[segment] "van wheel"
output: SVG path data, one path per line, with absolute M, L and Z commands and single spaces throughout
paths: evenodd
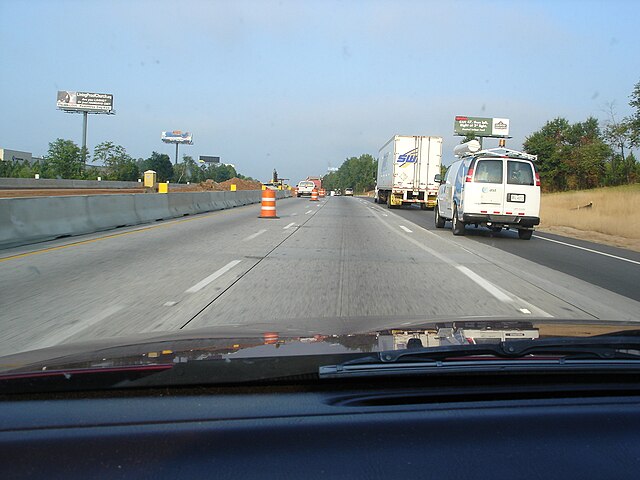
M 454 204 L 452 219 L 452 229 L 453 235 L 457 236 L 461 236 L 465 234 L 465 224 L 458 219 L 457 206 Z
M 523 229 L 518 229 L 518 235 L 520 239 L 525 240 L 530 240 L 532 236 L 533 232 L 533 230 Z
M 436 204 L 434 217 L 435 217 L 435 224 L 436 228 L 444 228 L 445 224 L 445 219 L 440 216 L 439 212 L 439 208 L 438 204 Z

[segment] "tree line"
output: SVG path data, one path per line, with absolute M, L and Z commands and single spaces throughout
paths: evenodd
M 609 105 L 608 119 L 601 124 L 596 118 L 590 117 L 582 122 L 570 123 L 566 118 L 560 117 L 547 121 L 543 127 L 527 137 L 523 145 L 524 151 L 539 156 L 536 165 L 540 174 L 543 190 L 550 192 L 591 188 L 636 183 L 640 181 L 640 164 L 631 150 L 640 147 L 640 81 L 631 92 L 629 105 L 632 109 L 632 114 L 622 119 L 617 119 L 613 104 Z
M 182 162 L 175 165 L 171 162 L 169 155 L 153 151 L 148 158 L 134 159 L 123 146 L 108 142 L 101 143 L 94 148 L 93 161 L 103 164 L 100 168 L 85 165 L 85 159 L 90 155 L 72 141 L 59 138 L 49 144 L 48 150 L 41 160 L 34 163 L 15 161 L 0 161 L 0 177 L 34 178 L 35 174 L 39 174 L 40 178 L 81 179 L 96 179 L 100 177 L 104 180 L 127 181 L 136 181 L 142 177 L 144 170 L 156 170 L 158 181 L 175 183 L 198 182 L 210 179 L 216 182 L 222 182 L 235 177 L 243 179 L 254 180 L 237 172 L 233 166 L 224 164 L 200 165 L 191 156 L 183 155 Z
M 353 188 L 356 195 L 364 192 L 375 189 L 377 170 L 377 161 L 371 154 L 363 154 L 358 157 L 350 157 L 344 161 L 337 171 L 329 173 L 322 178 L 323 187 L 328 190 L 343 190 L 349 188 Z

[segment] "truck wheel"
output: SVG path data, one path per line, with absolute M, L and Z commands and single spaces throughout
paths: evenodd
M 518 229 L 518 235 L 520 239 L 525 240 L 530 240 L 532 236 L 533 232 L 533 230 L 523 229 Z
M 434 217 L 435 217 L 435 224 L 436 228 L 444 228 L 445 224 L 445 219 L 440 216 L 439 212 L 439 208 L 438 204 L 436 204 Z
M 457 236 L 461 236 L 465 234 L 465 224 L 458 219 L 457 206 L 454 204 L 452 219 L 452 231 L 453 235 Z

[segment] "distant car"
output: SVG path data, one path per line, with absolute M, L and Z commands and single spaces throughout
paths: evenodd
M 297 186 L 297 197 L 305 196 L 311 196 L 313 189 L 317 187 L 316 186 L 314 182 L 310 181 L 301 181 Z
M 345 191 L 344 195 L 347 196 L 353 196 L 354 194 L 354 192 L 352 188 L 346 188 Z

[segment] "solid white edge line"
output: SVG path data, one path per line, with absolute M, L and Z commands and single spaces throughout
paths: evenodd
M 605 256 L 624 261 L 635 264 L 640 265 L 640 262 L 611 254 L 606 253 L 572 244 L 540 236 L 536 234 L 535 237 L 536 238 L 560 244 L 574 248 Z
M 403 230 L 408 233 L 413 233 L 413 231 L 406 227 L 402 225 L 398 226 Z
M 234 267 L 240 263 L 241 263 L 241 260 L 233 260 L 226 265 L 207 277 L 202 280 L 185 291 L 185 293 L 193 293 L 197 292 Z
M 473 281 L 492 295 L 499 300 L 503 302 L 512 302 L 513 300 L 510 296 L 506 294 L 496 286 L 490 282 L 480 276 L 466 267 L 461 265 L 456 265 L 455 268 Z
M 246 241 L 251 240 L 264 233 L 268 230 L 265 229 L 263 229 L 243 239 L 243 241 Z
M 295 222 L 293 222 L 289 224 L 284 227 L 283 228 L 283 229 L 287 229 L 295 225 Z

